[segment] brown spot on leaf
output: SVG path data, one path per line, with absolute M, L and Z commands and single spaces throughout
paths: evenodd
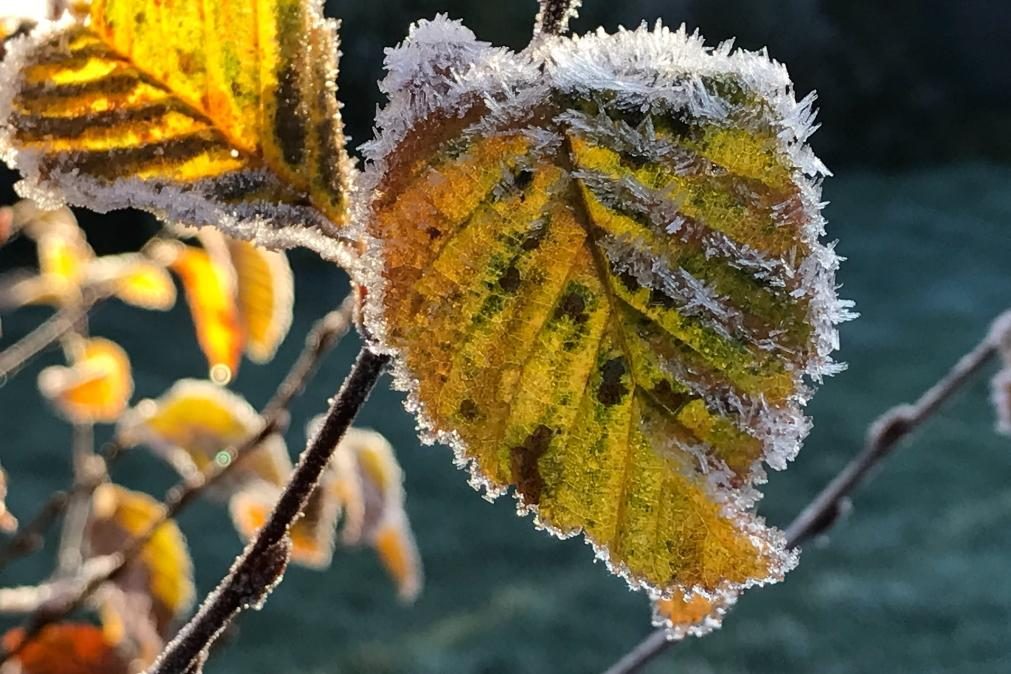
M 556 319 L 567 318 L 578 324 L 583 324 L 588 320 L 588 316 L 586 312 L 586 302 L 584 298 L 577 288 L 570 288 L 558 305 L 555 312 Z
M 597 391 L 597 398 L 604 406 L 612 406 L 617 404 L 629 393 L 629 388 L 622 380 L 627 371 L 627 367 L 624 358 L 619 356 L 608 360 L 601 369 L 601 383 Z
M 516 292 L 519 288 L 522 280 L 519 271 L 515 265 L 510 265 L 502 274 L 498 281 L 499 287 L 504 291 L 511 294 Z
M 546 453 L 555 431 L 541 424 L 528 436 L 522 445 L 516 446 L 511 449 L 511 459 L 512 479 L 518 492 L 523 495 L 525 504 L 532 505 L 539 503 L 544 483 L 538 467 L 538 461 Z
M 479 406 L 471 399 L 467 398 L 462 401 L 459 406 L 459 412 L 462 417 L 469 422 L 473 422 L 477 420 L 480 414 Z

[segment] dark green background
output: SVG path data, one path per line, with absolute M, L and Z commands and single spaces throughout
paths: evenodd
M 840 239 L 842 295 L 856 300 L 863 318 L 842 328 L 842 357 L 851 369 L 827 382 L 810 407 L 816 427 L 791 470 L 771 477 L 761 512 L 783 525 L 860 446 L 866 425 L 885 407 L 915 397 L 982 336 L 991 318 L 1011 301 L 1011 5 L 996 1 L 856 3 L 851 0 L 588 1 L 576 30 L 656 19 L 700 27 L 713 42 L 737 34 L 741 47 L 762 48 L 788 63 L 801 91 L 820 90 L 823 128 L 813 143 L 838 176 L 825 184 L 831 237 Z M 647 632 L 646 602 L 591 561 L 593 552 L 579 541 L 556 542 L 514 515 L 511 498 L 489 505 L 471 490 L 444 447 L 419 447 L 409 417 L 383 383 L 362 414 L 361 424 L 378 428 L 392 439 L 407 473 L 408 508 L 426 565 L 427 588 L 415 607 L 401 607 L 370 551 L 340 551 L 326 573 L 292 569 L 263 612 L 245 616 L 237 636 L 216 655 L 209 672 L 586 672 L 602 669 Z M 676 647 L 649 671 L 743 673 L 965 672 L 1003 674 L 1011 669 L 1011 441 L 996 436 L 982 380 L 905 445 L 856 500 L 855 510 L 823 546 L 810 546 L 785 584 L 747 593 L 719 633 Z M 341 96 L 354 145 L 369 137 L 383 48 L 401 40 L 410 21 L 442 11 L 465 19 L 482 39 L 520 47 L 528 35 L 535 2 L 346 1 L 331 3 L 331 12 L 344 18 Z M 42 405 L 34 386 L 35 374 L 59 356 L 50 352 L 0 389 L 0 459 L 11 474 L 10 506 L 22 517 L 69 476 L 69 431 Z M 91 329 L 127 345 L 135 365 L 138 397 L 159 395 L 178 376 L 201 376 L 205 369 L 183 305 L 164 316 L 109 304 L 96 311 Z M 235 388 L 262 405 L 298 348 L 307 325 L 345 295 L 345 275 L 302 251 L 291 256 L 298 273 L 295 327 L 272 366 L 243 365 Z M 222 507 L 201 502 L 180 520 L 194 551 L 201 594 L 218 580 L 240 547 Z M 357 344 L 349 338 L 294 408 L 292 451 L 302 444 L 301 424 L 324 407 L 348 368 Z M 101 253 L 135 247 L 152 229 L 142 215 L 85 218 L 91 240 Z M 168 468 L 139 451 L 116 466 L 115 479 L 159 494 L 174 479 Z M 34 581 L 48 573 L 51 549 L 1 572 L 1 585 Z M 25 310 L 3 318 L 2 348 L 45 318 L 44 310 Z M 22 240 L 0 252 L 2 268 L 30 262 L 31 247 Z M 13 198 L 9 179 L 2 180 L 3 201 Z

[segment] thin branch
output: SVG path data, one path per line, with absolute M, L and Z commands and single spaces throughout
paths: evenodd
M 978 375 L 998 354 L 998 347 L 1004 332 L 997 328 L 1005 322 L 1010 323 L 1007 312 L 997 319 L 986 337 L 951 368 L 949 372 L 926 391 L 912 404 L 900 404 L 886 411 L 869 426 L 864 447 L 799 514 L 787 528 L 785 534 L 787 547 L 792 549 L 829 530 L 845 511 L 851 494 L 866 481 L 876 467 L 891 454 L 902 440 L 918 429 L 939 411 L 945 402 L 951 399 Z M 607 670 L 604 674 L 630 674 L 637 672 L 676 642 L 667 640 L 665 629 L 657 629 L 648 636 Z
M 165 508 L 161 517 L 150 525 L 144 532 L 126 542 L 107 574 L 95 576 L 82 586 L 77 595 L 65 596 L 59 605 L 47 605 L 29 617 L 24 628 L 24 636 L 12 650 L 0 652 L 0 665 L 19 652 L 47 626 L 62 619 L 81 606 L 104 583 L 115 579 L 140 552 L 159 529 L 199 496 L 232 473 L 271 435 L 281 431 L 286 422 L 287 408 L 317 371 L 324 355 L 330 351 L 351 328 L 354 305 L 353 297 L 349 296 L 338 309 L 327 314 L 312 327 L 307 335 L 305 347 L 277 389 L 261 415 L 263 422 L 261 429 L 236 447 L 225 449 L 232 459 L 221 468 L 214 462 L 210 473 L 195 480 L 182 481 L 169 489 L 163 501 Z M 66 494 L 63 499 L 54 499 L 53 509 L 60 510 L 65 506 Z M 26 529 L 30 527 L 46 513 L 41 511 Z M 97 484 L 89 484 L 90 492 L 97 488 Z M 39 525 L 44 529 L 47 523 Z
M 535 19 L 534 36 L 547 35 L 564 35 L 568 30 L 569 21 L 577 16 L 582 0 L 539 0 L 540 10 Z
M 57 491 L 52 493 L 31 519 L 19 529 L 17 533 L 0 550 L 0 570 L 14 560 L 32 553 L 41 548 L 44 542 L 44 535 L 52 524 L 60 518 L 69 506 L 70 499 L 79 494 L 88 499 L 94 491 L 105 479 L 105 473 L 97 471 L 92 480 L 75 484 L 67 491 Z M 127 448 L 115 441 L 104 446 L 100 454 L 107 467 L 113 465 Z
M 78 487 L 100 482 L 106 473 L 105 462 L 97 459 L 94 449 L 94 430 L 92 424 L 82 423 L 75 423 L 73 427 L 73 463 L 74 485 L 67 501 L 67 511 L 63 521 L 57 558 L 56 576 L 62 578 L 73 577 L 79 573 L 83 561 L 82 550 L 85 529 L 90 509 L 90 490 Z
M 184 626 L 149 670 L 147 674 L 181 674 L 192 670 L 195 663 L 200 661 L 221 632 L 247 607 L 262 605 L 270 591 L 282 579 L 290 551 L 289 529 L 304 507 L 327 465 L 336 446 L 365 402 L 388 361 L 388 356 L 376 354 L 366 347 L 360 354 L 351 372 L 341 388 L 320 429 L 302 455 L 292 477 L 263 528 L 236 561 L 229 573 L 203 603 L 195 616 Z
M 107 296 L 103 294 L 87 293 L 80 301 L 62 308 L 20 340 L 0 352 L 0 382 L 5 381 L 15 374 L 34 357 L 74 329 L 87 315 L 94 305 Z

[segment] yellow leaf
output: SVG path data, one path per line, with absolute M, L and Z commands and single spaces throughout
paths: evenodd
M 120 255 L 104 256 L 96 259 L 86 268 L 86 281 L 89 285 L 108 286 L 115 296 L 122 301 L 141 308 L 166 311 L 174 306 L 176 298 L 175 285 L 165 268 L 142 255 L 129 253 Z
M 52 366 L 45 369 L 39 374 L 38 383 L 40 391 L 70 420 L 78 423 L 115 422 L 126 408 L 133 391 L 133 382 L 129 358 L 124 350 L 114 342 L 101 338 L 83 340 L 77 347 L 70 367 Z
M 702 637 L 721 626 L 723 618 L 736 601 L 736 595 L 723 595 L 713 598 L 707 597 L 701 594 L 694 593 L 688 596 L 677 595 L 669 599 L 661 599 L 653 602 L 653 625 L 665 629 L 668 640 L 680 640 L 688 636 Z
M 87 20 L 42 24 L 30 38 L 10 43 L 0 76 L 5 91 L 0 100 L 0 148 L 7 163 L 23 172 L 25 191 L 51 201 L 64 200 L 101 211 L 127 207 L 142 208 L 170 221 L 216 226 L 244 239 L 254 238 L 268 245 L 312 245 L 331 258 L 342 255 L 350 164 L 346 154 L 336 95 L 337 23 L 323 18 L 321 0 L 260 0 L 256 2 L 187 0 L 94 0 Z
M 114 581 L 126 593 L 150 597 L 152 613 L 160 635 L 167 636 L 178 619 L 190 609 L 194 601 L 193 568 L 185 538 L 175 522 L 171 520 L 159 527 L 140 553 Z M 113 554 L 122 550 L 127 541 L 146 532 L 149 527 L 164 515 L 164 505 L 146 494 L 107 483 L 100 486 L 93 495 L 91 512 L 87 530 L 87 543 L 90 556 Z
M 781 578 L 796 562 L 779 533 L 752 512 L 766 465 L 779 469 L 793 456 L 810 424 L 801 413 L 814 381 L 834 370 L 835 324 L 847 314 L 835 295 L 833 251 L 822 242 L 818 174 L 825 170 L 804 143 L 811 130 L 811 99 L 797 102 L 785 70 L 761 54 L 706 49 L 699 37 L 658 27 L 573 38 L 546 38 L 527 54 L 513 54 L 480 42 L 461 24 L 440 18 L 415 25 L 408 40 L 387 54 L 389 105 L 378 114 L 379 137 L 367 146 L 362 191 L 372 196 L 360 219 L 373 242 L 361 277 L 368 289 L 368 329 L 396 357 L 397 384 L 407 391 L 430 440 L 450 441 L 477 485 L 495 497 L 513 486 L 523 512 L 534 512 L 538 525 L 563 538 L 582 532 L 608 566 L 632 585 L 671 595 L 699 591 L 717 597 Z
M 211 377 L 216 383 L 227 384 L 237 373 L 245 340 L 244 334 L 235 300 L 235 281 L 233 268 L 221 264 L 204 249 L 175 242 L 164 241 L 153 247 L 153 255 L 166 263 L 180 278 L 190 309 L 198 342 L 208 362 Z
M 192 477 L 211 468 L 213 464 L 224 465 L 232 459 L 225 450 L 239 445 L 259 431 L 263 422 L 250 404 L 240 396 L 209 381 L 186 379 L 177 382 L 157 400 L 146 399 L 124 414 L 117 428 L 117 439 L 128 446 L 147 444 L 185 477 Z M 275 485 L 283 485 L 291 470 L 291 463 L 283 438 L 275 434 L 268 438 L 245 458 L 222 487 L 226 494 L 250 481 L 262 481 Z
M 258 363 L 268 362 L 272 359 L 291 326 L 294 297 L 293 274 L 284 253 L 267 251 L 250 243 L 230 238 L 227 245 L 231 261 L 236 271 L 237 279 L 236 288 L 238 308 L 246 336 L 246 351 L 251 360 Z

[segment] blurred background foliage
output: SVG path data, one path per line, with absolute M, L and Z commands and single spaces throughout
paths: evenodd
M 841 239 L 843 296 L 855 299 L 863 318 L 842 328 L 842 357 L 851 369 L 827 382 L 810 407 L 816 427 L 792 470 L 772 476 L 760 509 L 773 523 L 784 524 L 859 447 L 866 425 L 886 407 L 917 395 L 980 337 L 1011 294 L 1011 4 L 984 0 L 857 3 L 850 0 L 586 0 L 575 31 L 655 20 L 701 28 L 712 44 L 735 35 L 742 48 L 762 48 L 788 64 L 801 94 L 818 89 L 823 127 L 812 143 L 837 176 L 826 183 L 830 237 Z M 647 602 L 590 561 L 592 552 L 577 540 L 556 542 L 514 516 L 511 498 L 489 505 L 473 494 L 445 448 L 419 447 L 398 396 L 381 387 L 360 418 L 362 424 L 383 430 L 396 448 L 407 475 L 407 506 L 426 565 L 427 587 L 414 608 L 402 607 L 370 552 L 340 553 L 326 574 L 295 568 L 262 613 L 246 616 L 235 643 L 226 645 L 210 666 L 218 672 L 586 672 L 604 668 L 648 630 Z M 857 500 L 855 513 L 835 531 L 828 547 L 810 546 L 787 583 L 747 594 L 719 633 L 678 646 L 649 670 L 736 673 L 952 672 L 1001 673 L 1011 671 L 1011 535 L 1011 465 L 1007 440 L 996 437 L 982 381 L 901 450 Z M 384 48 L 402 39 L 410 22 L 443 11 L 464 20 L 482 39 L 519 48 L 527 41 L 535 7 L 533 0 L 494 3 L 471 0 L 342 0 L 328 3 L 329 13 L 344 19 L 341 96 L 352 147 L 370 138 Z M 69 433 L 42 404 L 33 382 L 40 367 L 60 359 L 54 351 L 0 389 L 0 459 L 11 475 L 10 507 L 20 516 L 69 479 Z M 182 303 L 168 315 L 145 314 L 109 302 L 96 312 L 91 330 L 126 345 L 134 362 L 138 397 L 159 395 L 179 376 L 201 376 L 206 369 Z M 343 273 L 298 250 L 290 256 L 296 272 L 295 326 L 272 366 L 244 366 L 234 387 L 261 405 L 293 357 L 310 322 L 340 301 L 348 287 Z M 223 508 L 203 504 L 180 520 L 194 552 L 200 594 L 213 587 L 240 546 Z M 135 249 L 156 229 L 143 215 L 121 214 L 81 218 L 98 253 Z M 295 407 L 289 445 L 302 445 L 301 423 L 322 409 L 348 368 L 356 346 L 350 337 Z M 122 483 L 159 494 L 175 476 L 144 451 L 125 458 L 114 474 Z M 45 553 L 23 561 L 4 572 L 3 585 L 36 580 L 50 569 Z M 32 309 L 4 318 L 4 344 L 42 321 L 45 311 Z M 20 240 L 0 254 L 1 268 L 32 262 L 32 247 Z M 0 177 L 0 201 L 13 201 L 12 174 Z

